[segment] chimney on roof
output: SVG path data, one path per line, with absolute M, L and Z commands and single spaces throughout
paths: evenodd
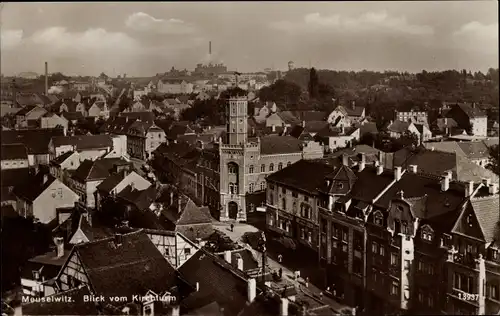
M 231 252 L 230 250 L 226 250 L 224 253 L 224 258 L 226 262 L 230 264 L 232 263 L 231 260 L 232 262 L 231 257 Z
M 272 128 L 272 132 L 275 132 L 276 131 L 276 127 L 273 123 Z
M 60 258 L 64 256 L 64 239 L 61 237 L 55 237 L 54 240 L 54 242 L 56 246 L 56 250 L 57 258 Z
M 172 190 L 170 193 L 170 205 L 173 205 L 174 201 L 174 194 Z
M 351 104 L 353 111 L 356 107 L 356 101 L 353 100 L 351 103 Z
M 449 188 L 449 184 L 450 180 L 447 174 L 445 173 L 443 176 L 441 183 L 441 191 L 446 192 Z
M 476 107 L 476 103 L 474 101 L 472 104 L 472 108 L 475 108 Z
M 498 184 L 494 183 L 492 183 L 493 184 L 490 184 L 489 188 L 489 192 L 492 196 L 493 195 L 498 193 Z
M 382 174 L 384 169 L 382 165 L 378 165 L 376 168 L 376 173 L 377 175 L 381 175 Z
M 360 161 L 358 171 L 360 172 L 364 170 L 366 164 L 366 160 L 365 155 L 364 153 L 360 153 Z
M 410 172 L 414 173 L 415 174 L 417 173 L 418 167 L 417 165 L 409 165 L 409 168 Z
M 303 120 L 302 123 L 302 127 L 305 128 L 306 124 L 305 120 Z
M 121 239 L 123 238 L 122 234 L 116 233 L 115 233 L 114 237 L 114 241 L 117 246 L 120 246 L 121 245 L 123 240 Z
M 394 168 L 394 180 L 399 181 L 401 179 L 402 173 L 402 167 L 398 166 Z
M 199 289 L 199 282 L 196 282 L 196 290 L 198 293 Z
M 43 177 L 43 184 L 45 184 L 48 180 L 48 174 L 44 174 Z
M 253 302 L 256 296 L 256 279 L 254 278 L 249 278 L 247 282 L 247 286 L 248 302 L 251 303 Z
M 345 130 L 344 125 L 341 125 L 341 135 L 344 135 L 345 134 Z
M 483 181 L 484 186 L 489 187 L 491 183 L 491 179 L 489 178 L 484 178 Z
M 465 197 L 470 197 L 474 191 L 474 183 L 473 181 L 469 181 L 465 189 Z
M 48 62 L 45 62 L 45 94 L 47 97 L 48 93 Z
M 182 197 L 180 193 L 179 192 L 179 197 L 177 199 L 177 210 L 179 213 L 179 215 L 182 211 Z
M 242 259 L 241 255 L 239 255 L 236 257 L 236 261 L 238 270 L 243 271 L 244 271 L 243 259 Z
M 349 166 L 349 156 L 348 158 L 347 154 L 343 153 L 345 154 L 342 154 L 342 164 L 345 166 Z
M 280 316 L 288 316 L 289 314 L 288 315 L 289 302 L 287 298 L 281 298 L 280 311 Z

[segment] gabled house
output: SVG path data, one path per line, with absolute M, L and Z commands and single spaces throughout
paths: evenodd
M 90 107 L 88 110 L 88 116 L 91 117 L 95 117 L 99 118 L 108 119 L 109 117 L 109 109 L 106 102 L 104 101 L 95 101 Z
M 294 125 L 299 124 L 302 122 L 294 116 L 293 115 L 291 111 L 283 111 L 281 112 L 277 112 L 270 115 L 266 118 L 265 125 L 267 127 L 290 127 Z
M 96 194 L 97 208 L 100 209 L 101 203 L 102 200 L 110 196 L 115 196 L 121 193 L 123 189 L 129 186 L 133 186 L 137 190 L 141 191 L 146 189 L 150 187 L 152 184 L 134 171 L 123 170 L 123 172 L 112 174 L 97 186 Z
M 395 120 L 397 121 L 392 121 L 388 124 L 387 129 L 387 131 L 392 138 L 398 138 L 402 137 L 405 133 L 410 132 L 408 133 L 413 133 L 418 136 L 421 134 L 413 122 L 409 122 L 401 121 Z
M 49 128 L 50 129 L 59 127 L 63 128 L 64 134 L 66 134 L 68 129 L 68 121 L 61 114 L 60 116 L 54 113 L 49 113 L 49 112 L 45 114 L 40 118 L 40 128 L 45 129 Z
M 419 143 L 421 143 L 426 142 L 432 138 L 432 133 L 426 124 L 414 124 L 418 132 L 417 137 L 418 135 Z
M 456 154 L 467 158 L 471 161 L 482 167 L 484 167 L 488 165 L 491 158 L 489 152 L 489 150 L 485 143 L 481 141 L 462 142 L 450 141 L 444 141 L 442 142 L 438 142 L 428 143 L 424 144 L 426 149 L 433 150 L 451 153 L 456 153 Z
M 351 147 L 355 142 L 359 141 L 360 137 L 360 129 L 356 127 L 332 127 L 330 124 L 320 131 L 314 136 L 314 139 L 324 146 L 325 151 L 332 151 L 338 148 Z
M 107 159 L 98 159 L 94 161 L 88 160 L 84 160 L 76 170 L 71 175 L 71 179 L 69 180 L 69 184 L 80 197 L 80 201 L 87 207 L 92 208 L 96 207 L 95 193 L 99 184 L 108 178 L 110 174 L 122 172 L 122 170 L 129 169 L 131 164 L 123 159 L 109 158 Z
M 268 101 L 264 105 L 260 106 L 255 105 L 254 109 L 254 113 L 253 116 L 257 123 L 263 123 L 265 122 L 267 117 L 272 114 L 278 112 L 279 110 L 276 105 L 276 103 Z
M 42 223 L 47 224 L 56 218 L 56 209 L 63 207 L 71 207 L 78 201 L 79 196 L 63 183 L 63 182 L 49 174 L 44 174 L 40 172 L 35 176 L 29 178 L 23 183 L 15 187 L 13 192 L 17 199 L 17 204 L 16 209 L 19 214 L 24 217 L 33 217 L 37 219 Z
M 184 283 L 172 266 L 143 231 L 137 231 L 132 233 L 118 234 L 112 237 L 92 242 L 75 245 L 68 259 L 62 268 L 56 281 L 60 289 L 64 291 L 84 285 L 88 285 L 92 295 L 105 298 L 96 304 L 108 314 L 112 311 L 122 313 L 127 313 L 144 315 L 163 314 L 169 314 L 179 315 L 179 305 L 186 294 Z M 123 297 L 124 299 L 112 300 L 116 297 Z
M 49 166 L 50 170 L 50 174 L 56 178 L 60 179 L 61 181 L 65 182 L 65 170 L 75 170 L 79 167 L 80 163 L 80 156 L 78 152 L 73 151 L 69 151 L 58 156 L 50 161 Z
M 328 115 L 327 122 L 337 127 L 345 127 L 350 126 L 364 119 L 366 115 L 366 112 L 364 107 L 356 105 L 355 101 L 352 101 L 351 105 L 339 105 Z
M 452 118 L 456 121 L 460 128 L 465 130 L 469 133 L 474 136 L 487 136 L 487 115 L 474 103 L 471 105 L 463 103 L 459 103 L 454 105 L 446 115 L 447 118 Z
M 16 123 L 18 127 L 28 127 L 29 122 L 32 121 L 39 121 L 41 117 L 47 113 L 47 110 L 46 110 L 42 107 L 35 105 L 31 105 L 25 107 L 16 113 Z

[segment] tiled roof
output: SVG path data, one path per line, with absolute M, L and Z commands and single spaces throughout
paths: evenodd
M 458 123 L 452 118 L 439 118 L 436 120 L 436 124 L 439 129 L 440 130 L 444 130 L 447 128 L 453 128 L 458 126 Z
M 26 115 L 33 110 L 39 106 L 33 105 L 25 105 L 21 110 L 16 113 L 16 116 L 24 116 Z
M 76 136 L 67 136 L 53 137 L 52 142 L 55 147 L 70 145 L 76 146 L 77 150 L 94 149 L 109 148 L 113 148 L 113 143 L 112 139 L 110 135 L 80 135 Z
M 466 156 L 465 152 L 459 147 L 457 142 L 453 141 L 444 141 L 442 142 L 423 143 L 423 145 L 426 149 L 433 150 L 450 153 L 455 153 L 459 155 Z
M 326 163 L 326 160 L 319 159 L 317 160 L 301 160 L 287 167 L 268 176 L 265 180 L 276 182 L 296 189 L 305 191 L 313 194 L 317 192 L 317 190 L 323 183 L 326 176 L 334 171 L 334 167 Z M 309 176 L 304 177 L 305 173 Z
M 67 159 L 76 152 L 70 151 L 67 152 L 57 157 L 52 160 L 51 160 L 50 164 L 56 165 L 60 165 Z
M 144 190 L 138 190 L 133 188 L 129 185 L 123 189 L 117 196 L 121 199 L 135 206 L 137 210 L 142 211 L 148 209 L 155 200 L 157 195 L 157 190 L 155 186 L 151 186 Z
M 77 252 L 84 267 L 95 294 L 107 297 L 116 296 L 126 296 L 130 300 L 132 295 L 144 295 L 150 290 L 158 294 L 170 291 L 178 284 L 175 270 L 163 256 L 143 231 L 139 231 L 121 235 L 119 239 L 113 237 L 76 245 L 73 250 Z
M 475 107 L 468 104 L 462 103 L 455 105 L 462 110 L 469 118 L 486 117 L 486 113 L 485 115 L 478 106 L 475 106 Z
M 125 177 L 125 173 L 115 173 L 117 174 L 113 174 L 108 177 L 102 182 L 97 186 L 97 190 L 102 191 L 108 193 L 112 191 Z
M 68 120 L 69 121 L 77 120 L 81 120 L 83 118 L 83 114 L 80 112 L 66 112 L 64 111 L 61 116 Z
M 351 198 L 369 203 L 371 203 L 375 197 L 376 197 L 393 181 L 394 177 L 392 171 L 384 170 L 383 174 L 377 175 L 375 168 L 370 166 L 366 166 L 364 170 L 360 172 L 356 173 L 357 180 L 349 194 Z
M 147 111 L 141 111 L 139 112 L 125 112 L 127 113 L 122 112 L 118 115 L 121 117 L 128 117 L 130 121 L 130 119 L 135 119 L 139 120 L 143 122 L 147 122 L 151 123 L 154 122 L 155 118 L 155 114 L 153 112 Z
M 52 137 L 60 136 L 64 135 L 63 129 L 29 129 L 27 130 L 16 130 L 2 131 L 1 138 L 2 144 L 24 144 L 28 150 L 28 154 L 48 154 L 48 146 L 50 141 Z
M 484 159 L 489 158 L 489 151 L 486 145 L 481 141 L 473 141 L 469 142 L 459 142 L 458 145 L 465 154 L 469 159 Z
M 231 251 L 231 263 L 233 267 L 237 269 L 237 258 L 241 258 L 243 261 L 243 271 L 247 271 L 253 269 L 255 269 L 259 267 L 259 263 L 255 257 L 253 256 L 252 252 L 245 248 L 240 249 L 235 251 Z M 219 253 L 219 257 L 224 259 L 224 253 Z
M 352 105 L 346 105 L 342 106 L 338 106 L 336 109 L 344 112 L 349 116 L 351 116 L 358 117 L 362 115 L 363 111 L 365 108 L 361 106 L 358 106 L 352 107 Z
M 301 121 L 309 122 L 313 122 L 326 121 L 328 114 L 327 112 L 319 111 L 292 111 L 292 115 L 296 118 Z
M 29 177 L 30 173 L 30 169 L 28 168 L 21 168 L 19 169 L 9 169 L 1 170 L 0 180 L 1 182 L 1 186 L 4 187 L 13 187 L 21 184 Z
M 237 272 L 230 264 L 202 249 L 200 249 L 179 268 L 179 271 L 188 282 L 194 286 L 197 282 L 199 285 L 199 290 L 192 293 L 185 299 L 181 303 L 181 308 L 185 309 L 187 313 L 191 312 L 215 302 L 224 309 L 223 315 L 228 316 L 238 315 L 245 305 L 247 301 L 247 283 L 242 273 Z
M 399 133 L 403 133 L 408 130 L 408 129 L 411 124 L 411 122 L 408 122 L 396 120 L 389 124 L 389 126 L 387 128 L 388 131 Z
M 36 175 L 28 178 L 25 182 L 15 187 L 13 193 L 18 197 L 30 202 L 32 202 L 52 184 L 56 179 L 52 175 L 48 174 L 42 174 L 41 172 Z
M 293 125 L 295 124 L 299 124 L 301 121 L 295 117 L 291 111 L 280 111 L 282 112 L 277 112 L 276 114 L 285 124 L 289 124 Z
M 88 160 L 84 160 L 80 165 L 75 171 L 73 175 L 73 178 L 83 181 L 103 180 L 107 178 L 110 174 L 112 172 L 112 168 L 116 165 L 126 165 L 130 163 L 120 158 L 107 158 L 105 159 L 99 159 L 95 161 Z
M 1 148 L 1 160 L 27 160 L 28 156 L 26 147 L 22 144 L 12 144 L 8 145 L 2 145 Z
M 261 148 L 261 155 L 283 154 L 290 153 L 297 153 L 302 152 L 302 143 L 297 139 L 291 136 L 283 136 L 269 135 L 260 138 Z
M 11 204 L 4 204 L 6 205 L 2 205 L 0 210 L 1 214 L 0 215 L 2 220 L 5 218 L 15 218 L 19 216 L 20 215 L 16 212 Z
M 477 218 L 484 236 L 486 242 L 488 243 L 494 240 L 499 240 L 498 235 L 497 226 L 500 220 L 499 206 L 499 199 L 498 195 L 492 195 L 487 197 L 481 198 L 473 198 L 470 202 L 472 206 Z
M 85 302 L 84 297 L 92 295 L 87 286 L 81 286 L 83 287 L 76 288 L 48 296 L 48 298 L 52 298 L 54 299 L 46 302 L 38 302 L 22 305 L 22 314 L 25 315 L 95 315 L 99 314 L 96 304 L 93 302 Z M 67 303 L 66 298 L 72 298 L 72 303 Z
M 355 132 L 358 128 L 356 127 L 344 127 L 346 128 L 333 127 L 329 125 L 325 127 L 314 136 L 321 137 L 334 137 L 341 136 L 350 135 Z

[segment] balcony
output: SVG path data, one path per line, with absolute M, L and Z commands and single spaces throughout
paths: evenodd
M 475 269 L 477 268 L 476 258 L 473 254 L 469 253 L 457 253 L 452 250 L 449 252 L 449 256 L 448 261 L 451 262 L 457 263 L 470 268 Z

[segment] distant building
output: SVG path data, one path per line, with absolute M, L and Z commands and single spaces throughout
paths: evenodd
M 199 74 L 207 76 L 210 75 L 216 75 L 227 72 L 227 68 L 224 64 L 220 63 L 221 64 L 215 64 L 209 63 L 208 65 L 204 65 L 200 63 L 199 65 L 198 63 L 194 71 L 194 74 Z
M 412 111 L 395 111 L 395 120 L 397 120 L 407 122 L 412 122 L 416 124 L 423 124 L 427 125 L 429 124 L 428 119 L 428 115 L 426 111 L 416 111 L 410 110 Z
M 473 136 L 487 136 L 487 115 L 482 111 L 479 108 L 474 102 L 472 105 L 462 103 L 458 103 L 451 108 L 446 115 L 446 117 L 455 119 L 454 120 L 458 123 L 459 127 L 464 129 Z M 470 128 L 469 132 L 467 130 Z
M 161 93 L 170 94 L 189 94 L 193 92 L 193 84 L 181 79 L 162 79 L 158 81 L 157 91 Z
M 365 117 L 366 112 L 364 107 L 356 105 L 355 101 L 352 101 L 350 105 L 339 105 L 328 115 L 327 122 L 331 124 L 336 127 L 340 127 L 344 126 L 345 127 L 350 126 L 363 120 Z

